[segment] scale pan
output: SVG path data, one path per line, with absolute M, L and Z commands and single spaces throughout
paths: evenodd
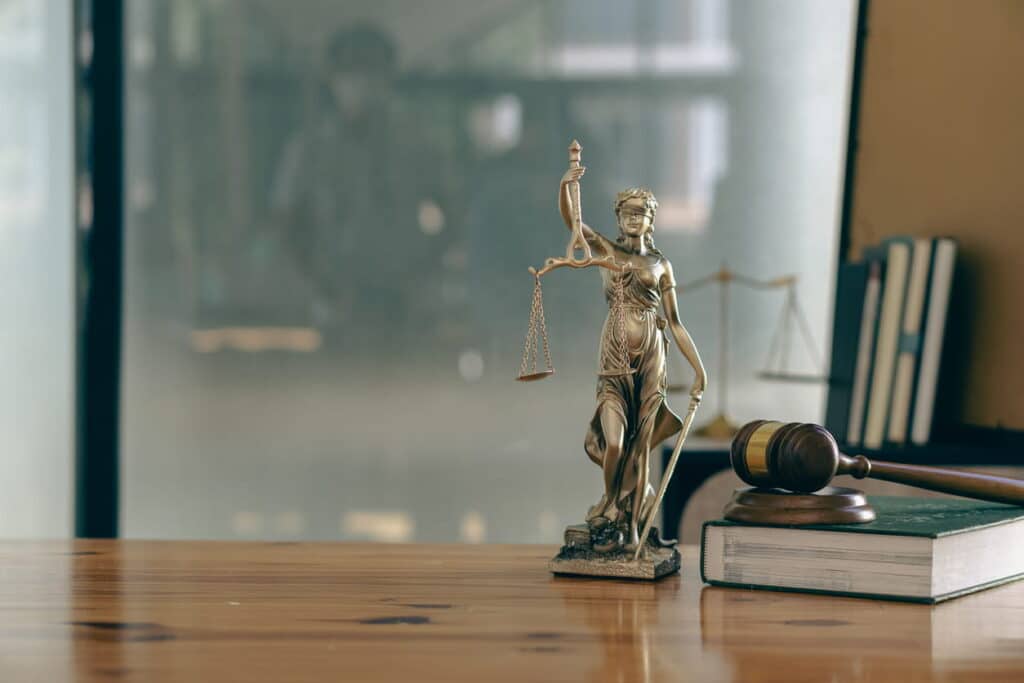
M 540 380 L 548 377 L 554 374 L 554 370 L 552 369 L 542 371 L 518 376 L 517 381 L 527 382 Z

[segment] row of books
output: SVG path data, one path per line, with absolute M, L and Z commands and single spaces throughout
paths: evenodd
M 949 301 L 953 285 L 957 248 L 954 239 L 894 237 L 864 251 L 862 261 L 843 263 L 838 274 L 836 316 L 826 424 L 841 443 L 878 450 L 884 446 L 928 443 L 932 433 Z

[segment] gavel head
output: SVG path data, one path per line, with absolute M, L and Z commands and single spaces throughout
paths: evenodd
M 764 488 L 779 488 L 802 493 L 810 493 L 827 486 L 836 474 L 839 463 L 839 449 L 834 437 L 821 426 L 803 423 L 786 423 L 758 420 L 744 425 L 733 439 L 730 457 L 733 469 L 741 479 L 752 486 Z

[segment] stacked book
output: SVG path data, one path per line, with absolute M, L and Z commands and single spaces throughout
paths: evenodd
M 1006 583 L 1024 576 L 1024 507 L 960 499 L 885 497 L 870 498 L 878 518 L 873 523 L 792 527 L 757 526 L 718 519 L 704 523 L 701 546 L 701 575 L 704 582 L 723 586 L 818 593 L 932 603 Z
M 842 264 L 838 275 L 836 317 L 826 425 L 842 444 L 877 450 L 887 445 L 928 444 L 932 435 L 948 307 L 954 279 L 957 245 L 951 238 L 892 237 L 877 247 L 866 249 L 862 261 Z

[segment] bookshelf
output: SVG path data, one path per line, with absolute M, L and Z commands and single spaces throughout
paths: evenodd
M 1013 66 L 1024 59 L 1024 44 L 1008 37 L 1021 26 L 1018 8 L 1012 0 L 1000 0 L 979 5 L 948 0 L 908 0 L 902 3 L 871 3 L 860 0 L 852 81 L 847 158 L 840 226 L 839 271 L 865 248 L 893 235 L 954 237 L 958 241 L 963 277 L 959 276 L 950 305 L 950 318 L 962 324 L 946 334 L 939 399 L 944 404 L 939 422 L 928 445 L 866 449 L 840 443 L 844 453 L 901 463 L 946 466 L 1024 466 L 1024 401 L 1020 397 L 1024 365 L 1019 343 L 1024 333 L 1024 307 L 1019 306 L 1019 292 L 1024 291 L 1024 271 L 1018 265 L 1024 257 L 1024 194 L 1019 192 L 1019 153 L 1024 147 L 1024 133 L 1017 123 L 1024 114 L 1024 89 Z M 685 452 L 666 495 L 662 527 L 677 529 L 689 497 L 711 476 L 729 467 L 727 446 Z M 838 311 L 834 317 L 833 340 L 849 331 Z M 841 389 L 831 377 L 829 392 Z

